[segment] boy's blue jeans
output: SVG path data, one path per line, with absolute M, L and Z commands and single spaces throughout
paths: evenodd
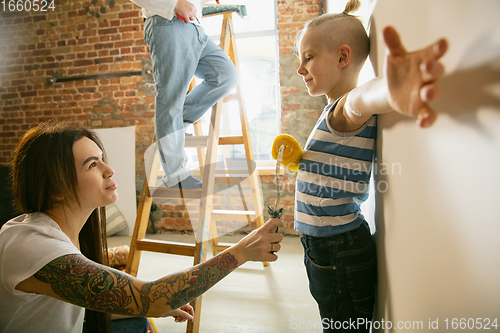
M 175 17 L 171 21 L 157 15 L 146 19 L 145 24 L 144 39 L 149 48 L 153 66 L 153 75 L 155 82 L 156 95 L 155 102 L 155 129 L 162 165 L 165 175 L 163 182 L 168 186 L 174 185 L 188 177 L 192 172 L 186 168 L 187 158 L 184 150 L 185 138 L 185 126 L 195 122 L 220 99 L 226 96 L 239 82 L 238 72 L 233 63 L 220 47 L 215 44 L 205 33 L 202 27 L 191 23 L 187 24 Z M 193 75 L 204 80 L 186 95 Z
M 323 238 L 301 235 L 301 241 L 305 251 L 304 260 L 309 281 L 310 291 L 318 305 L 322 322 L 323 332 L 339 332 L 348 331 L 369 332 L 372 318 L 375 299 L 375 287 L 377 275 L 376 253 L 375 242 L 365 221 L 360 227 L 352 231 L 330 237 Z

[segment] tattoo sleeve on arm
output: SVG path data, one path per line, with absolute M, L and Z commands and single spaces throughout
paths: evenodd
M 152 282 L 144 283 L 127 274 L 103 265 L 98 264 L 80 255 L 66 255 L 53 260 L 34 275 L 37 280 L 50 284 L 52 290 L 62 299 L 79 306 L 98 311 L 145 317 L 153 304 L 158 306 L 168 312 L 168 306 L 172 309 L 178 308 L 199 296 L 209 289 L 237 267 L 238 263 L 234 256 L 226 252 L 183 272 L 170 275 Z M 154 313 L 149 315 L 158 315 Z
M 166 299 L 166 304 L 173 309 L 178 308 L 201 295 L 230 273 L 236 268 L 238 263 L 234 256 L 226 252 L 194 267 L 189 272 L 169 276 L 151 283 L 149 295 L 154 295 L 154 300 Z
M 133 310 L 129 307 L 134 297 L 134 291 L 129 277 L 122 273 L 109 267 L 98 264 L 80 255 L 66 255 L 53 260 L 34 275 L 36 279 L 50 284 L 52 289 L 57 295 L 73 304 L 90 309 L 98 311 L 127 315 L 133 315 Z

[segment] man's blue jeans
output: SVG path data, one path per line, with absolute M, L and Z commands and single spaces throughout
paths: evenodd
M 153 75 L 155 82 L 156 95 L 155 102 L 155 128 L 162 166 L 165 172 L 164 182 L 166 186 L 172 186 L 185 179 L 192 173 L 186 168 L 187 158 L 184 148 L 185 138 L 185 126 L 196 121 L 219 100 L 227 95 L 239 82 L 238 72 L 231 60 L 205 33 L 202 27 L 191 23 L 187 24 L 175 17 L 171 21 L 157 15 L 147 19 L 145 23 L 144 39 L 149 47 L 153 66 Z M 186 95 L 188 88 L 193 76 L 200 78 L 204 80 Z
M 309 281 L 310 292 L 318 304 L 324 332 L 338 332 L 349 331 L 368 332 L 373 315 L 375 288 L 377 274 L 376 253 L 375 242 L 365 221 L 359 228 L 342 234 L 323 238 L 301 235 L 301 241 L 305 252 L 304 261 Z M 364 325 L 357 325 L 363 321 Z

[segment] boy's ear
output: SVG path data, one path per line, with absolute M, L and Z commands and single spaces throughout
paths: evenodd
M 344 68 L 350 62 L 352 54 L 351 48 L 347 45 L 343 44 L 345 45 L 340 46 L 338 51 L 339 57 L 339 62 L 338 64 L 339 68 Z

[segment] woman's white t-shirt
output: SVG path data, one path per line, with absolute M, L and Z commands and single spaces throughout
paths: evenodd
M 81 254 L 55 221 L 43 213 L 35 213 L 21 215 L 7 222 L 0 231 L 0 332 L 49 332 L 82 333 L 85 309 L 56 299 L 48 296 L 23 292 L 15 289 L 16 285 L 34 274 L 51 261 L 59 257 L 70 254 Z

